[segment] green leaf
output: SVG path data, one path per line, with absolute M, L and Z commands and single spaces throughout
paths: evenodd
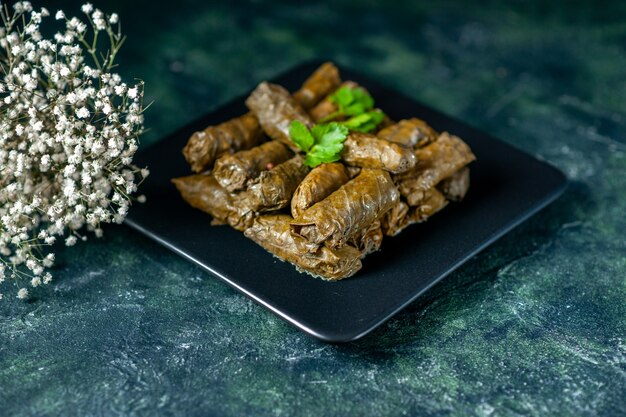
M 360 87 L 342 87 L 331 95 L 331 100 L 338 106 L 340 115 L 349 116 L 356 116 L 372 109 L 374 105 L 374 101 L 370 94 L 364 89 Z
M 331 95 L 330 99 L 341 108 L 346 106 L 353 102 L 354 100 L 352 91 L 353 89 L 349 87 L 340 87 L 336 92 Z
M 348 128 L 336 122 L 332 122 L 327 124 L 320 124 L 316 125 L 311 129 L 311 133 L 314 138 L 315 143 L 307 153 L 304 161 L 307 166 L 314 167 L 322 163 L 334 162 L 340 159 L 340 154 L 343 148 L 343 144 L 349 132 Z
M 385 114 L 381 111 L 375 110 L 355 116 L 341 123 L 347 127 L 351 130 L 366 133 L 373 131 L 385 118 Z
M 374 101 L 370 94 L 364 89 L 360 87 L 356 87 L 353 91 L 354 102 L 361 104 L 366 111 L 372 109 L 374 105 Z
M 311 131 L 312 134 L 315 139 L 315 144 L 326 147 L 334 144 L 341 143 L 346 139 L 348 132 L 348 128 L 336 122 L 332 122 L 327 124 L 321 124 L 315 125 Z
M 347 116 L 356 116 L 362 114 L 367 110 L 365 106 L 361 103 L 356 102 L 342 109 L 343 114 Z
M 289 132 L 292 141 L 304 152 L 308 152 L 315 142 L 315 140 L 313 136 L 307 127 L 300 121 L 295 120 L 291 122 Z
M 304 160 L 304 164 L 309 167 L 314 168 L 321 164 L 328 164 L 332 162 L 336 162 L 340 160 L 341 156 L 337 153 L 338 154 L 327 154 L 309 153 Z
M 371 115 L 367 113 L 366 113 L 356 116 L 355 116 L 343 122 L 341 122 L 342 124 L 350 129 L 354 130 L 358 128 L 362 125 L 370 121 L 371 119 Z
M 326 124 L 317 124 L 310 130 L 302 123 L 298 121 L 291 121 L 289 132 L 292 140 L 306 154 L 304 163 L 312 168 L 322 163 L 333 162 L 340 159 L 340 154 L 343 148 L 343 143 L 347 137 L 349 129 L 341 124 L 334 122 Z

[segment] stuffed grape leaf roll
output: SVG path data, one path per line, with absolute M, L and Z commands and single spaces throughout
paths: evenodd
M 421 147 L 436 140 L 438 135 L 431 127 L 422 120 L 417 118 L 412 118 L 403 120 L 384 128 L 377 133 L 377 137 L 409 147 Z
M 255 178 L 263 171 L 275 165 L 282 163 L 292 156 L 292 152 L 279 141 L 270 141 L 248 150 L 240 151 L 236 153 L 223 155 L 216 161 L 213 174 L 221 186 L 230 191 L 234 191 L 244 189 L 249 181 Z
M 345 141 L 341 156 L 343 161 L 348 165 L 366 168 L 381 169 L 388 171 L 395 174 L 405 172 L 414 168 L 416 164 L 416 157 L 414 153 L 411 149 L 395 143 L 380 139 L 373 135 L 359 132 L 351 132 Z
M 263 131 L 255 114 L 251 112 L 244 115 L 231 119 L 215 126 L 210 126 L 203 130 L 194 133 L 183 150 L 183 154 L 193 171 L 198 173 L 210 169 L 218 157 L 223 154 L 249 149 L 259 144 L 263 137 Z M 323 64 L 305 81 L 300 89 L 294 95 L 295 100 L 305 108 L 310 108 L 339 87 L 341 83 L 338 70 L 332 63 L 328 62 Z
M 440 182 L 476 159 L 468 145 L 459 138 L 445 132 L 440 135 L 436 141 L 422 148 L 416 149 L 415 154 L 418 162 L 415 168 L 395 177 L 399 190 L 411 206 L 419 205 L 425 195 L 426 191 L 434 187 Z
M 341 82 L 338 68 L 332 62 L 326 62 L 319 67 L 303 84 L 301 88 L 293 94 L 293 98 L 305 109 L 310 109 L 326 96 L 338 88 Z
M 357 233 L 356 235 L 349 239 L 349 244 L 360 250 L 362 258 L 368 255 L 379 250 L 382 244 L 383 238 L 383 232 L 380 221 L 376 220 L 367 227 Z
M 291 122 L 297 120 L 310 127 L 313 123 L 310 117 L 300 105 L 292 97 L 286 89 L 278 85 L 262 82 L 257 87 L 246 100 L 246 104 L 250 110 L 254 112 L 258 119 L 260 124 L 265 132 L 273 139 L 280 141 L 295 151 L 299 151 L 297 147 L 290 139 L 289 131 Z
M 351 276 L 361 269 L 361 252 L 356 248 L 349 246 L 344 246 L 338 249 L 333 249 L 322 246 L 316 253 L 306 253 L 299 249 L 298 241 L 304 238 L 292 234 L 290 228 L 291 216 L 280 214 L 268 214 L 256 218 L 252 226 L 245 231 L 243 234 L 282 260 L 295 264 L 297 268 L 317 277 L 329 280 L 339 280 Z
M 215 126 L 210 126 L 202 131 L 196 132 L 192 135 L 183 150 L 183 155 L 191 167 L 192 171 L 198 173 L 211 168 L 218 157 L 223 154 L 235 152 L 241 150 L 249 149 L 257 145 L 263 139 L 263 132 L 255 116 L 251 112 L 247 114 L 234 118 Z
M 401 200 L 388 212 L 382 217 L 382 228 L 386 236 L 395 236 L 407 227 L 415 223 L 423 222 L 446 206 L 449 202 L 442 193 L 436 188 L 431 188 L 424 193 L 424 197 L 418 206 L 411 207 L 405 202 Z
M 349 177 L 346 168 L 340 163 L 325 163 L 313 168 L 299 185 L 293 195 L 291 202 L 291 212 L 293 217 L 297 217 L 314 204 L 322 200 L 335 191 L 349 180 Z
M 463 200 L 470 186 L 470 172 L 469 167 L 464 167 L 448 178 L 445 179 L 437 186 L 445 196 L 449 200 L 457 202 Z
M 172 179 L 173 184 L 174 183 L 184 200 L 193 207 L 209 214 L 220 222 L 226 223 L 238 230 L 242 231 L 251 225 L 254 218 L 254 213 L 249 209 L 243 205 L 239 199 L 220 186 L 216 180 L 212 175 L 204 174 L 198 174 L 194 175 Z
M 335 248 L 345 245 L 350 238 L 369 226 L 398 202 L 399 194 L 390 176 L 386 171 L 374 169 L 363 169 L 359 175 L 342 186 L 326 198 L 306 210 L 291 223 L 292 230 L 295 235 L 302 236 L 310 243 L 319 245 L 324 242 L 328 246 Z
M 309 168 L 305 165 L 302 156 L 296 156 L 280 164 L 267 171 L 263 171 L 257 178 L 252 181 L 248 187 L 244 197 L 248 206 L 255 211 L 262 212 L 282 209 L 288 206 L 291 200 L 293 194 L 296 189 L 309 172 Z

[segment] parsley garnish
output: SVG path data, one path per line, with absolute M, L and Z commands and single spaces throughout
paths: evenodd
M 360 87 L 350 88 L 352 87 L 341 87 L 329 97 L 338 107 L 338 111 L 341 115 L 348 116 L 356 116 L 372 109 L 374 105 L 374 101 L 370 94 L 364 89 Z
M 338 161 L 343 148 L 343 144 L 348 134 L 348 128 L 338 123 L 334 122 L 326 124 L 318 124 L 309 130 L 301 121 L 292 121 L 290 125 L 290 129 L 289 133 L 292 141 L 306 154 L 304 163 L 308 166 L 312 168 L 322 163 L 328 163 Z
M 379 123 L 382 122 L 385 116 L 383 112 L 379 110 L 372 110 L 374 107 L 374 101 L 370 94 L 364 89 L 360 87 L 344 87 L 340 88 L 330 96 L 331 101 L 337 105 L 338 110 L 331 114 L 321 120 L 323 122 L 333 120 L 339 117 L 344 117 L 348 120 L 337 122 L 352 130 L 366 133 L 374 130 Z
M 375 129 L 385 118 L 385 114 L 381 111 L 377 110 L 373 110 L 353 117 L 347 120 L 339 123 L 347 127 L 351 130 L 366 133 L 371 131 Z

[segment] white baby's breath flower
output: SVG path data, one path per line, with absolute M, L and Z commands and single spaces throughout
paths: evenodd
M 28 299 L 27 283 L 34 288 L 52 281 L 52 275 L 46 269 L 54 266 L 54 253 L 44 251 L 61 238 L 68 247 L 88 238 L 84 231 L 93 231 L 97 237 L 102 236 L 102 223 L 122 222 L 128 212 L 131 200 L 144 202 L 145 196 L 132 197 L 138 185 L 149 172 L 132 164 L 138 137 L 143 131 L 143 112 L 140 99 L 143 95 L 143 83 L 129 88 L 119 74 L 110 72 L 115 65 L 106 51 L 88 51 L 82 46 L 94 44 L 95 32 L 105 30 L 112 34 L 110 48 L 117 51 L 123 39 L 111 26 L 120 22 L 117 14 L 106 15 L 88 2 L 81 7 L 88 23 L 76 17 L 69 18 L 60 10 L 54 14 L 54 19 L 64 21 L 65 29 L 44 40 L 40 26 L 49 14 L 47 10 L 34 11 L 30 2 L 17 2 L 12 12 L 0 6 L 1 21 L 10 27 L 0 27 L 0 205 L 0 283 L 7 280 L 17 280 L 19 298 Z
M 114 87 L 115 94 L 116 94 L 119 96 L 121 96 L 125 94 L 126 92 L 126 86 L 125 84 L 121 84 Z
M 134 99 L 137 97 L 138 93 L 138 89 L 137 87 L 133 87 L 127 91 L 127 94 L 129 98 Z
M 85 107 L 81 107 L 80 109 L 76 110 L 76 116 L 80 119 L 84 119 L 89 117 L 90 115 L 90 114 L 89 110 Z

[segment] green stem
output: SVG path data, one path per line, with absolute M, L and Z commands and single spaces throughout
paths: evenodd
M 325 123 L 333 120 L 342 115 L 344 114 L 340 111 L 338 110 L 330 114 L 318 121 L 318 123 Z

